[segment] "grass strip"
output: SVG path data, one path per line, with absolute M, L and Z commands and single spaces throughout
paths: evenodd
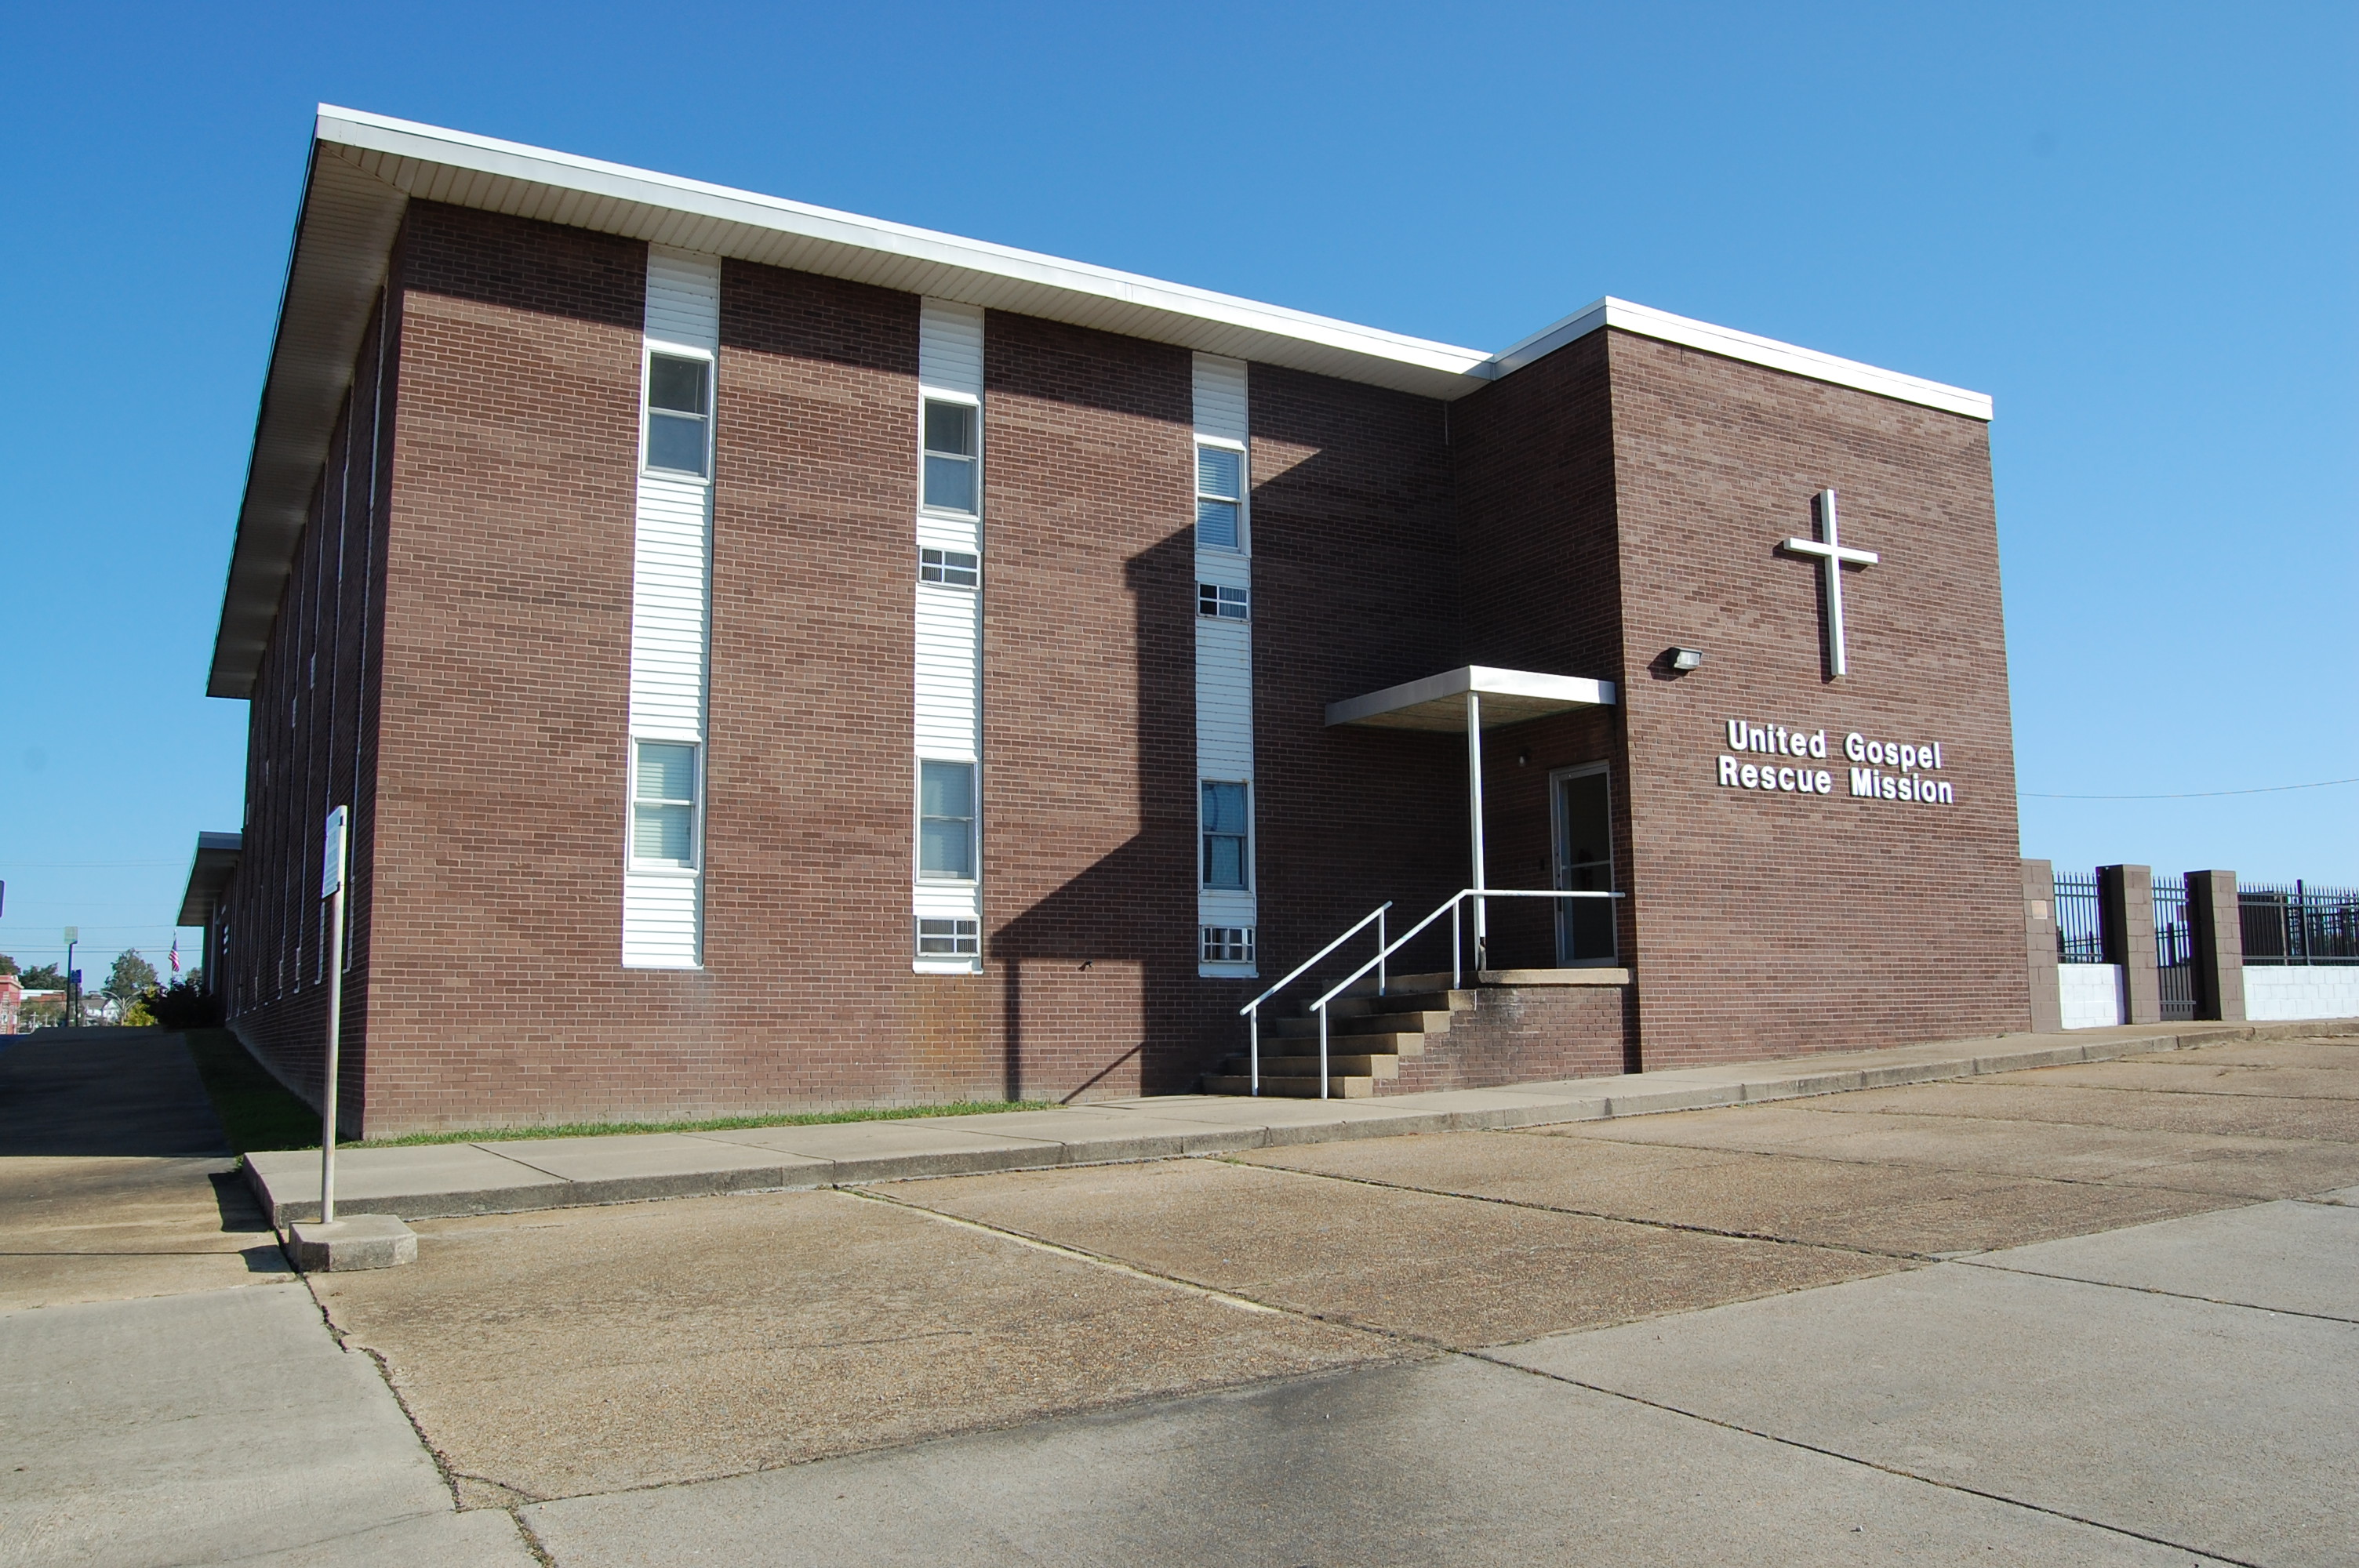
M 689 1132 L 926 1118 L 1057 1108 L 1056 1102 L 1044 1100 L 966 1101 L 928 1106 L 852 1109 L 822 1112 L 763 1114 L 680 1121 L 589 1122 L 501 1129 L 422 1132 L 339 1145 L 342 1147 L 377 1148 L 519 1140 L 532 1140 L 666 1132 Z M 309 1146 L 317 1146 L 316 1134 Z
M 287 1089 L 225 1028 L 186 1031 L 183 1037 L 233 1151 L 242 1155 L 253 1150 L 315 1149 L 320 1145 L 321 1114 Z

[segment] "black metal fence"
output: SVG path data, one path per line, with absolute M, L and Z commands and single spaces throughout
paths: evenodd
M 2239 914 L 2245 963 L 2254 965 L 2359 964 L 2359 889 L 2318 887 L 2298 881 L 2291 884 L 2241 884 L 2239 888 Z
M 2189 921 L 2187 887 L 2183 877 L 2155 877 L 2152 883 L 2160 1010 L 2163 1022 L 2191 1021 L 2196 1014 L 2194 955 Z
M 2054 878 L 2055 914 L 2060 964 L 2100 964 L 2104 958 L 2097 879 L 2094 873 L 2058 872 Z

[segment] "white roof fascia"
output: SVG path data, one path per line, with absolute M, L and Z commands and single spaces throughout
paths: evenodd
M 1991 396 L 1607 297 L 1500 351 L 1487 362 L 1492 377 L 1506 375 L 1601 328 L 1610 327 L 1701 351 L 1984 421 L 1994 417 Z
M 1326 706 L 1325 723 L 1330 727 L 1356 723 L 1468 693 L 1528 698 L 1569 708 L 1614 705 L 1617 697 L 1614 685 L 1610 681 L 1480 666 L 1464 666 Z
M 1112 312 L 1128 334 L 1448 398 L 1476 389 L 1484 352 L 1108 268 L 651 171 L 323 104 L 318 109 L 317 139 L 332 148 L 351 149 L 364 168 L 412 196 L 532 217 L 747 260 L 768 261 L 787 241 L 798 268 L 973 304 L 1096 325 Z

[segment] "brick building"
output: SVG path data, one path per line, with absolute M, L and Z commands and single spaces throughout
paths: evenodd
M 353 821 L 342 1098 L 353 1132 L 993 1098 L 1086 1098 L 1193 1088 L 1248 1038 L 1239 1009 L 1384 901 L 1392 936 L 1466 887 L 1619 895 L 1464 900 L 1390 960 L 1388 979 L 1465 967 L 1449 1033 L 1364 1034 L 1336 1091 L 1499 1082 L 2025 1029 L 2029 1011 L 1985 397 L 1608 298 L 1495 356 L 1031 254 L 451 132 L 327 108 L 320 114 L 208 689 L 251 704 L 246 822 L 206 873 L 207 965 L 238 1034 L 290 1085 L 316 1093 L 325 1001 L 320 825 L 347 803 Z M 1271 1003 L 1266 1057 L 1299 1056 L 1301 1027 L 1275 1022 L 1373 955 L 1371 928 Z

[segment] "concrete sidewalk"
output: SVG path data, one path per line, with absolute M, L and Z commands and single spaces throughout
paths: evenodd
M 2184 1023 L 2018 1035 L 1605 1077 L 1344 1101 L 1180 1095 L 1098 1102 L 1068 1108 L 925 1119 L 563 1139 L 494 1141 L 339 1152 L 340 1206 L 418 1219 L 757 1191 L 779 1191 L 1204 1154 L 1377 1136 L 1523 1128 L 1816 1096 L 2090 1062 L 2241 1040 L 2359 1033 L 2359 1019 L 2259 1024 Z M 319 1158 L 316 1151 L 251 1153 L 245 1169 L 266 1214 L 280 1227 L 319 1216 Z

